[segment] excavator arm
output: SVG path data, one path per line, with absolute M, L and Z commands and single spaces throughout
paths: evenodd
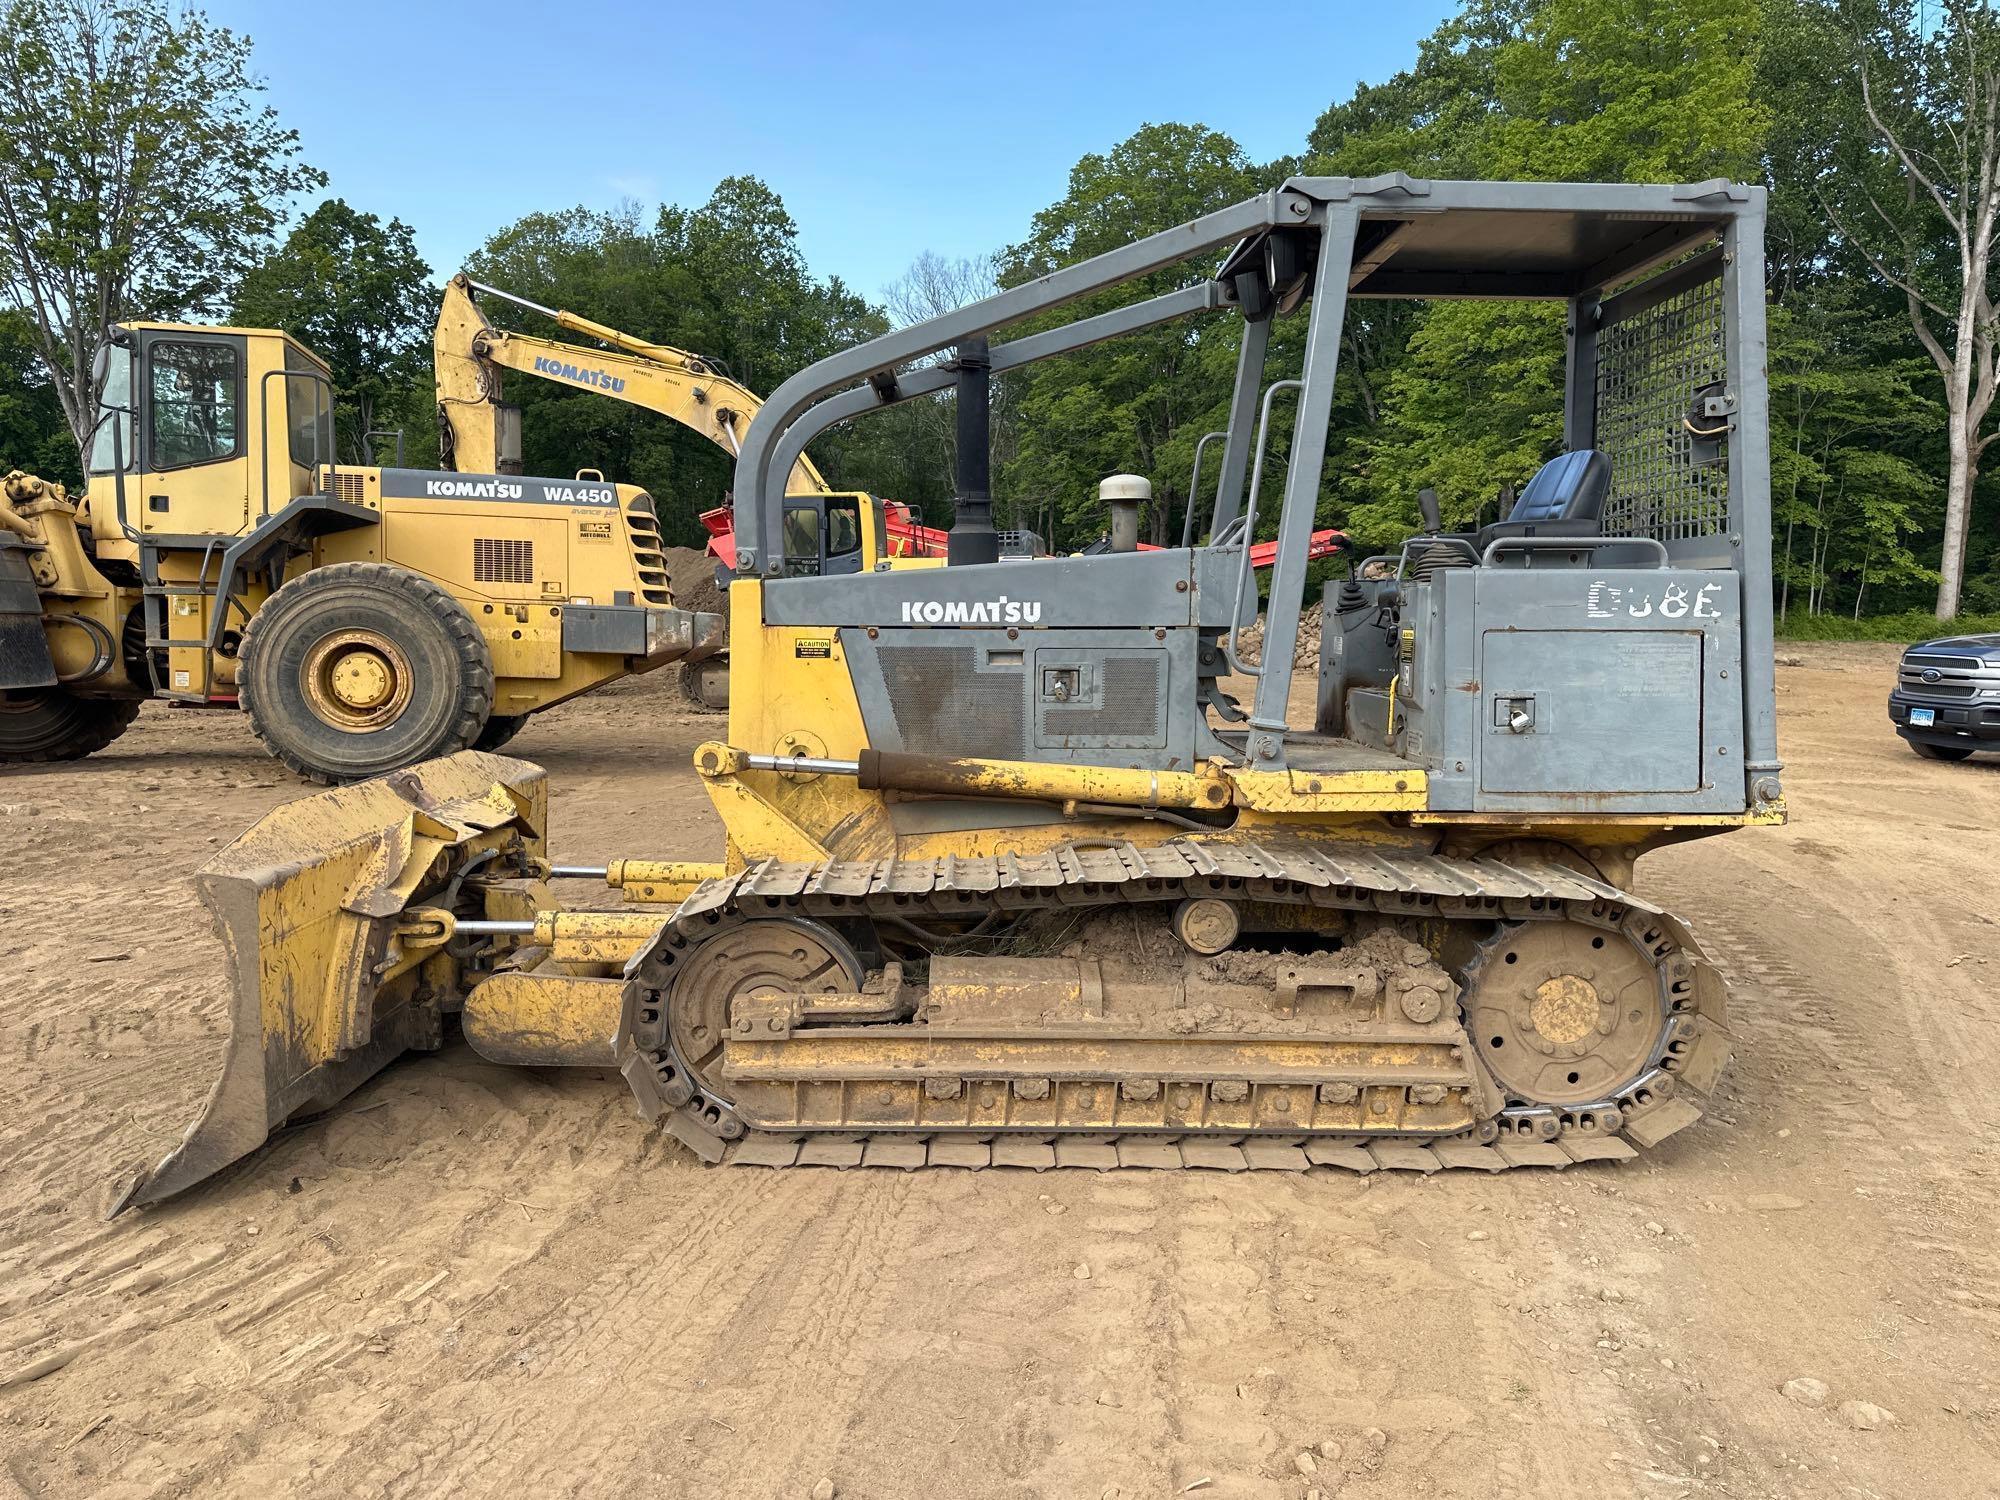
M 661 414 L 702 435 L 734 457 L 762 399 L 696 355 L 667 345 L 650 343 L 567 311 L 551 309 L 473 282 L 461 272 L 446 287 L 434 335 L 434 366 L 445 466 L 463 472 L 507 472 L 518 465 L 518 433 L 509 434 L 510 409 L 502 399 L 502 370 L 509 370 L 616 399 Z M 546 316 L 563 328 L 611 347 L 592 349 L 492 327 L 478 307 L 473 292 L 498 296 Z M 807 456 L 801 455 L 791 477 L 791 493 L 824 494 L 832 489 Z

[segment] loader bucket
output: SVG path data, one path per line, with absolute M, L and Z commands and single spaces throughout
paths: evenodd
M 180 1144 L 124 1191 L 111 1213 L 174 1195 L 255 1150 L 289 1117 L 332 1105 L 411 1045 L 436 1045 L 436 1009 L 414 1001 L 421 977 L 415 968 L 393 963 L 392 939 L 399 915 L 414 900 L 444 903 L 456 877 L 476 866 L 511 867 L 517 854 L 542 856 L 546 805 L 545 772 L 530 763 L 486 753 L 464 752 L 383 777 L 318 793 L 271 811 L 198 873 L 198 888 L 226 948 L 231 985 L 230 1026 L 219 1079 Z

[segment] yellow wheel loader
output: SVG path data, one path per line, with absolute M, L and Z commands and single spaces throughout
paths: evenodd
M 1730 1052 L 1725 986 L 1684 922 L 1632 887 L 1635 862 L 1661 845 L 1785 819 L 1774 715 L 1761 187 L 1444 182 L 1309 177 L 830 358 L 782 385 L 745 432 L 736 478 L 739 526 L 728 737 L 699 747 L 694 765 L 725 829 L 707 861 L 669 845 L 584 867 L 551 863 L 544 775 L 528 763 L 471 751 L 274 810 L 200 875 L 231 957 L 232 1033 L 218 1086 L 179 1147 L 128 1184 L 121 1203 L 154 1202 L 251 1153 L 279 1122 L 337 1100 L 399 1053 L 464 1042 L 495 1063 L 617 1070 L 640 1108 L 706 1161 L 767 1165 L 1479 1170 L 1625 1159 L 1695 1122 Z M 1446 529 L 1433 496 L 1402 547 L 1322 586 L 1318 673 L 1292 673 L 1348 300 L 1450 297 L 1553 300 L 1566 311 L 1563 449 L 1528 477 L 1509 516 L 1474 530 Z M 1000 563 L 987 492 L 986 376 L 1181 316 L 1239 348 L 1207 545 L 1136 551 L 1131 476 L 1106 482 L 1112 551 Z M 789 577 L 782 545 L 788 476 L 805 444 L 829 425 L 957 385 L 959 511 L 945 568 Z M 1203 256 L 1180 289 L 1062 323 L 1055 309 Z M 623 910 L 571 910 L 552 891 L 586 877 L 623 892 Z M 1297 370 L 1265 370 L 1276 318 L 1302 317 Z M 1259 606 L 1249 548 L 1276 533 L 1269 601 Z M 1278 399 L 1296 412 L 1285 459 L 1267 441 Z M 987 335 L 1032 318 L 1035 332 L 988 346 Z M 1262 664 L 1245 659 L 1244 632 L 1262 625 Z
M 97 356 L 102 418 L 90 447 L 84 495 L 15 471 L 0 482 L 0 763 L 77 759 L 122 734 L 147 697 L 202 707 L 240 707 L 269 751 L 303 776 L 330 784 L 365 778 L 471 746 L 499 746 L 533 714 L 611 680 L 717 650 L 723 621 L 673 607 L 655 509 L 646 493 L 587 473 L 565 480 L 336 464 L 330 372 L 310 351 L 278 331 L 138 323 L 119 326 Z

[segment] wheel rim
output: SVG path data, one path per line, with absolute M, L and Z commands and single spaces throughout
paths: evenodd
M 410 704 L 414 679 L 407 656 L 397 644 L 374 630 L 354 629 L 334 633 L 318 641 L 308 652 L 302 670 L 305 699 L 315 715 L 330 726 L 352 732 L 375 732 L 396 723 Z
M 1500 932 L 1486 944 L 1468 974 L 1464 1004 L 1467 1029 L 1484 1064 L 1510 1095 L 1529 1102 L 1557 1106 L 1588 1104 L 1612 1097 L 1651 1064 L 1668 1018 L 1657 970 L 1621 931 L 1568 921 L 1534 922 Z

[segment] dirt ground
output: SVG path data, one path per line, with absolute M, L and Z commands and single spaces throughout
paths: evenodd
M 302 788 L 261 755 L 239 721 L 153 707 L 113 750 L 81 765 L 0 775 L 1 917 L 11 953 L 0 1000 L 0 1496 L 567 1495 L 842 1497 L 1465 1496 L 1986 1496 L 2000 1493 L 2000 938 L 1991 872 L 2000 866 L 2000 757 L 1944 766 L 1911 756 L 1883 720 L 1893 648 L 1802 648 L 1779 676 L 1793 823 L 1663 851 L 1640 865 L 1641 888 L 1688 917 L 1734 978 L 1737 1052 L 1713 1115 L 1637 1163 L 1549 1172 L 1341 1175 L 707 1170 L 637 1118 L 614 1074 L 503 1071 L 459 1048 L 397 1064 L 327 1117 L 291 1129 L 251 1160 L 161 1209 L 102 1221 L 114 1176 L 170 1147 L 209 1085 L 224 1028 L 220 954 L 187 877 L 217 845 Z M 529 727 L 512 748 L 550 769 L 557 857 L 711 854 L 717 829 L 687 759 L 719 721 L 681 715 L 658 682 L 576 702 Z M 1820 1407 L 1780 1392 L 1797 1377 L 1825 1383 Z

